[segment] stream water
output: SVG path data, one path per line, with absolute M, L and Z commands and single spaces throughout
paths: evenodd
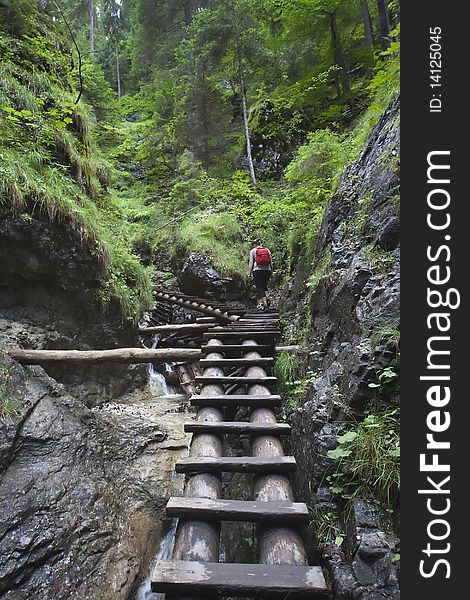
M 151 409 L 161 424 L 170 434 L 169 444 L 163 444 L 158 456 L 155 454 L 155 459 L 166 473 L 168 489 L 168 497 L 172 495 L 178 495 L 182 493 L 184 477 L 176 474 L 173 467 L 175 462 L 186 450 L 189 435 L 184 434 L 183 425 L 188 419 L 188 415 L 181 411 L 181 404 L 185 397 L 178 389 L 168 385 L 164 375 L 154 369 L 153 365 L 149 365 L 149 378 L 150 400 L 145 403 L 146 409 Z M 150 588 L 151 578 L 155 565 L 158 560 L 171 558 L 178 519 L 163 520 L 159 545 L 156 554 L 151 563 L 148 574 L 137 591 L 134 600 L 163 600 L 166 595 L 152 592 Z
M 162 539 L 157 553 L 151 564 L 149 575 L 147 576 L 138 590 L 134 600 L 162 600 L 165 598 L 165 594 L 157 593 L 153 593 L 150 588 L 151 576 L 157 561 L 160 560 L 165 560 L 171 558 L 175 537 L 178 519 L 172 519 L 169 523 L 167 530 L 167 532 Z

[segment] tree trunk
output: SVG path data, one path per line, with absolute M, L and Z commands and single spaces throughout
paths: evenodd
M 330 15 L 330 27 L 333 45 L 335 62 L 340 68 L 340 73 L 343 91 L 346 96 L 350 97 L 351 92 L 348 72 L 340 38 L 335 13 Z
M 43 362 L 66 362 L 84 364 L 106 363 L 104 362 L 133 364 L 144 363 L 154 363 L 177 361 L 196 361 L 204 357 L 199 349 L 177 348 L 147 349 L 133 348 L 117 348 L 119 349 L 86 351 L 74 350 L 36 350 L 12 349 L 7 352 L 12 358 L 23 364 L 39 364 Z
M 208 91 L 206 83 L 207 67 L 207 60 L 204 60 L 202 68 L 202 78 L 203 82 L 202 89 L 202 104 L 201 108 L 202 112 L 203 145 L 203 162 L 206 167 L 210 166 L 211 159 L 210 155 L 209 138 L 209 122 L 207 101 L 207 97 Z
M 183 3 L 185 24 L 188 26 L 191 24 L 193 13 L 193 4 L 192 0 L 184 0 Z
M 249 129 L 248 118 L 248 114 L 245 89 L 244 80 L 242 76 L 240 82 L 242 97 L 243 116 L 244 122 L 245 134 L 247 150 L 247 155 L 251 179 L 254 185 L 256 185 L 256 179 L 252 157 L 251 148 L 251 143 Z
M 116 29 L 115 47 L 116 59 L 116 66 L 117 88 L 117 95 L 119 101 L 121 97 L 121 82 L 120 71 L 119 50 L 119 46 L 118 33 Z
M 388 14 L 387 1 L 385 0 L 377 0 L 378 11 L 379 19 L 379 24 L 381 36 L 381 44 L 383 49 L 386 50 L 390 45 L 390 37 L 389 39 L 390 31 L 390 26 Z
M 374 37 L 372 25 L 368 4 L 366 0 L 361 0 L 361 8 L 363 20 L 364 27 L 364 31 L 366 43 L 370 50 L 374 45 Z
M 89 33 L 90 53 L 92 58 L 94 58 L 95 52 L 95 11 L 94 0 L 89 0 Z

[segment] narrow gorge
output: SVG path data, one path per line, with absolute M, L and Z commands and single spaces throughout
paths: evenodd
M 380 31 L 382 3 L 286 2 L 279 6 L 270 0 L 157 1 L 145 0 L 53 2 L 0 0 L 0 513 L 0 599 L 155 600 L 172 597 L 277 598 L 292 597 L 337 600 L 399 600 L 399 480 L 400 264 L 399 151 L 399 9 L 395 2 L 386 3 L 388 32 Z M 195 518 L 204 534 L 217 537 L 214 563 L 279 567 L 279 591 L 236 591 L 237 586 L 158 593 L 158 563 L 205 554 L 200 548 L 185 549 L 184 519 L 172 516 L 168 499 L 197 496 L 214 501 L 214 489 L 232 518 Z M 71 351 L 134 349 L 193 351 L 193 359 L 74 362 L 66 359 L 27 365 L 13 357 L 16 349 Z M 271 250 L 274 271 L 268 286 L 269 311 L 262 311 L 247 267 L 251 241 L 256 237 Z M 259 517 L 257 501 L 267 499 L 268 512 L 287 499 L 292 510 L 304 511 L 290 533 L 289 517 Z M 314 591 L 282 581 L 285 565 L 311 569 Z M 196 462 L 214 458 L 232 466 L 205 479 Z M 266 550 L 276 536 L 275 523 L 295 560 Z M 244 514 L 239 501 L 252 502 L 252 520 L 239 517 Z M 203 479 L 208 495 L 193 492 Z M 286 471 L 272 473 L 270 461 Z M 373 31 L 365 27 L 364 10 Z M 248 467 L 236 467 L 248 456 Z

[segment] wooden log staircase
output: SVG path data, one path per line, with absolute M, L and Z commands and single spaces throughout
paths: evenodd
M 185 425 L 185 431 L 192 434 L 189 456 L 176 462 L 175 471 L 186 474 L 184 497 L 170 497 L 166 508 L 167 516 L 179 518 L 172 560 L 158 562 L 153 573 L 151 586 L 153 591 L 164 593 L 166 598 L 192 600 L 229 597 L 326 600 L 331 596 L 320 566 L 309 566 L 300 528 L 309 518 L 306 504 L 295 501 L 288 477 L 296 468 L 295 458 L 284 454 L 281 437 L 291 433 L 289 424 L 277 422 L 275 410 L 282 402 L 277 392 L 277 379 L 267 373 L 274 363 L 275 343 L 280 332 L 278 314 L 274 311 L 263 312 L 210 304 L 205 301 L 175 293 L 155 290 L 160 301 L 172 302 L 196 310 L 201 305 L 206 316 L 198 321 L 215 325 L 203 333 L 201 349 L 204 358 L 198 362 L 203 371 L 195 380 L 200 387 L 199 393 L 191 396 L 190 403 L 197 408 L 196 418 Z M 219 563 L 220 525 L 222 521 L 245 521 L 257 524 L 259 564 Z M 252 500 L 222 499 L 221 475 L 226 472 L 255 474 Z M 223 456 L 222 436 L 250 435 L 251 456 Z M 240 406 L 250 407 L 249 421 L 226 420 L 225 413 L 231 414 Z

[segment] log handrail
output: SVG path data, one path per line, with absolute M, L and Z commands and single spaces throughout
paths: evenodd
M 175 292 L 171 292 L 158 288 L 154 288 L 153 291 L 155 296 L 164 301 L 182 306 L 192 310 L 198 311 L 209 316 L 213 316 L 224 323 L 235 322 L 240 318 L 240 315 L 229 315 L 228 310 L 224 311 L 219 308 L 215 308 L 211 306 L 210 302 L 202 299 L 195 300 L 194 297 Z
M 134 348 L 122 348 L 106 350 L 36 350 L 12 348 L 8 350 L 9 356 L 22 364 L 39 364 L 45 362 L 66 362 L 84 364 L 102 363 L 106 362 L 134 364 L 141 363 L 153 363 L 178 361 L 193 362 L 199 360 L 204 356 L 199 349 L 179 348 L 146 349 Z

